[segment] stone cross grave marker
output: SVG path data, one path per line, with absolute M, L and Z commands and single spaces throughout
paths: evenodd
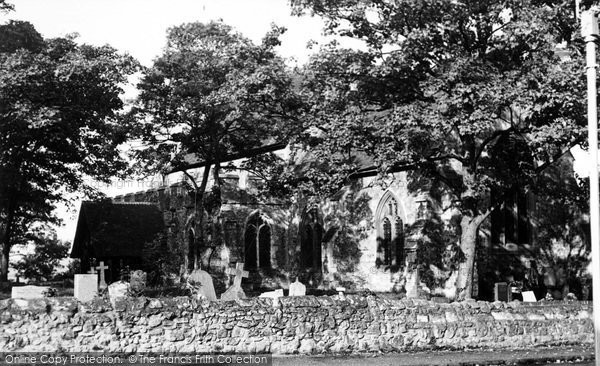
M 95 274 L 75 274 L 74 281 L 74 297 L 81 302 L 85 302 L 90 301 L 97 295 L 98 291 L 98 274 L 94 273 Z
M 240 287 L 241 287 L 241 283 L 243 278 L 247 278 L 249 276 L 249 272 L 248 271 L 244 271 L 244 263 L 240 263 L 238 262 L 235 269 L 231 268 L 227 268 L 227 274 L 230 275 L 235 275 L 234 279 L 233 286 Z
M 44 298 L 46 293 L 49 291 L 49 287 L 37 286 L 16 286 L 12 287 L 11 298 L 28 299 Z
M 290 284 L 289 289 L 289 296 L 305 296 L 306 294 L 306 286 L 299 281 L 297 277 L 295 282 Z
M 243 278 L 247 278 L 249 276 L 249 272 L 244 270 L 244 263 L 237 262 L 235 269 L 229 267 L 226 272 L 229 275 L 235 275 L 233 285 L 229 288 L 221 295 L 221 299 L 226 301 L 231 300 L 235 300 L 247 297 L 241 287 L 241 283 Z
M 103 261 L 100 261 L 99 266 L 96 267 L 96 269 L 98 269 L 100 274 L 100 278 L 99 289 L 105 289 L 107 288 L 107 284 L 105 280 L 105 269 L 106 271 L 109 267 L 105 265 Z

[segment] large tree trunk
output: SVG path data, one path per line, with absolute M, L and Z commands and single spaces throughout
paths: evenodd
M 194 252 L 194 269 L 201 269 L 201 254 L 200 250 L 203 246 L 204 240 L 204 200 L 206 188 L 210 174 L 210 165 L 207 165 L 204 169 L 202 180 L 200 186 L 196 187 L 196 192 L 195 213 L 196 219 L 194 223 L 196 228 L 196 233 L 194 247 L 189 249 Z
M 458 275 L 456 281 L 456 299 L 459 300 L 470 299 L 472 295 L 473 279 L 473 272 L 476 249 L 477 237 L 478 229 L 483 217 L 471 217 L 465 214 L 461 221 L 461 227 L 462 231 L 461 235 L 460 248 L 464 256 L 464 260 L 459 264 Z
M 3 282 L 7 282 L 8 280 L 8 269 L 9 261 L 10 245 L 8 245 L 7 241 L 3 239 L 2 249 L 0 257 L 0 283 Z
M 11 246 L 12 232 L 14 221 L 15 207 L 16 205 L 14 195 L 9 199 L 8 210 L 6 220 L 0 243 L 2 245 L 2 249 L 0 255 L 0 282 L 8 282 L 9 257 Z

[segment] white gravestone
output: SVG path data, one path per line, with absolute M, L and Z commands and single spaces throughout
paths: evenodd
M 524 302 L 537 302 L 537 300 L 533 291 L 523 291 L 522 293 L 522 297 Z
M 117 299 L 120 298 L 128 297 L 130 292 L 130 287 L 129 283 L 122 281 L 117 281 L 108 286 L 109 299 L 113 307 L 114 307 Z
M 234 278 L 233 285 L 224 292 L 221 296 L 221 300 L 227 301 L 240 299 L 247 298 L 241 286 L 242 279 L 248 277 L 249 272 L 243 270 L 244 266 L 244 263 L 240 263 L 238 262 L 235 269 L 231 268 L 227 268 L 227 274 L 236 276 Z
M 409 298 L 417 298 L 418 296 L 419 273 L 419 271 L 417 267 L 416 269 L 407 271 L 406 282 L 405 289 L 406 287 L 406 297 Z
M 272 300 L 272 304 L 275 308 L 279 306 L 279 298 L 284 296 L 284 294 L 283 289 L 279 289 L 277 290 L 263 293 L 258 297 L 263 298 L 271 298 Z
M 75 274 L 74 281 L 74 297 L 81 302 L 86 302 L 91 300 L 97 295 L 98 291 L 98 274 Z
M 49 287 L 35 286 L 16 286 L 12 288 L 11 297 L 21 299 L 31 299 L 44 298 L 48 292 L 50 288 Z
M 280 289 L 278 290 L 267 292 L 262 293 L 259 297 L 264 298 L 274 298 L 274 299 L 285 296 L 282 289 Z
M 300 282 L 297 277 L 295 282 L 290 284 L 289 289 L 289 296 L 305 296 L 306 294 L 306 286 Z
M 196 291 L 198 295 L 204 297 L 210 301 L 216 301 L 217 298 L 213 283 L 213 280 L 209 273 L 200 269 L 198 269 L 193 271 L 188 278 L 188 282 Z

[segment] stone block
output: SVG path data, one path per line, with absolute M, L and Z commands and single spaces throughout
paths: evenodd
M 98 274 L 75 274 L 74 279 L 74 296 L 78 301 L 83 302 L 88 302 L 94 299 L 94 298 L 98 293 Z

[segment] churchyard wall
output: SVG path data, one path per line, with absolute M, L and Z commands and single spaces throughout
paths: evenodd
M 199 352 L 272 353 L 277 354 L 400 351 L 406 350 L 487 348 L 519 348 L 557 344 L 591 343 L 593 339 L 591 314 L 592 307 L 590 302 L 506 303 L 493 303 L 469 301 L 458 303 L 438 303 L 424 300 L 390 299 L 373 296 L 319 296 L 285 297 L 277 299 L 261 298 L 224 302 L 196 301 L 187 297 L 157 299 L 129 298 L 117 301 L 114 307 L 102 298 L 88 303 L 79 303 L 71 298 L 48 298 L 29 300 L 12 299 L 0 301 L 0 349 L 7 351 L 54 351 Z

